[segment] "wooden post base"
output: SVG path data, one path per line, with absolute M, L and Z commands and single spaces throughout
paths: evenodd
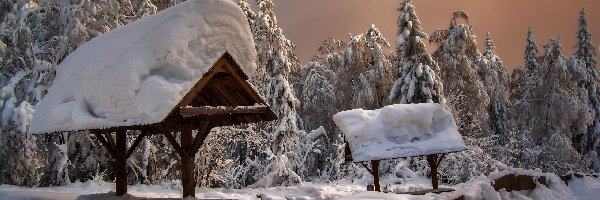
M 116 196 L 122 196 L 127 193 L 127 160 L 126 153 L 127 149 L 126 144 L 127 137 L 125 131 L 116 133 L 116 147 L 117 157 L 115 158 L 116 162 L 115 166 L 116 170 Z
M 375 191 L 381 192 L 380 181 L 379 172 L 379 168 L 380 160 L 372 160 L 371 163 L 372 174 L 374 178 L 374 183 Z
M 91 134 L 94 134 L 101 143 L 107 150 L 115 160 L 115 170 L 116 196 L 122 196 L 127 193 L 127 160 L 131 155 L 135 149 L 147 134 L 147 133 L 144 129 L 140 135 L 139 134 L 133 144 L 130 147 L 128 151 L 127 146 L 127 134 L 126 130 L 116 130 L 116 143 L 113 139 L 110 132 L 103 133 L 99 130 L 89 130 Z
M 182 176 L 183 194 L 183 198 L 190 197 L 195 197 L 195 185 L 196 187 L 194 171 L 195 165 L 193 156 L 186 156 L 181 158 L 182 164 Z
M 373 186 L 375 191 L 381 192 L 380 182 L 379 173 L 379 168 L 380 160 L 372 160 L 371 163 L 371 168 L 368 167 L 365 163 L 361 163 L 373 176 L 374 180 L 372 181 L 374 182 Z
M 196 136 L 194 138 L 192 131 L 194 127 L 187 125 L 179 127 L 180 132 L 181 130 L 180 138 L 181 144 L 178 143 L 175 136 L 167 129 L 158 127 L 158 128 L 166 138 L 176 151 L 179 155 L 181 159 L 181 179 L 183 187 L 183 198 L 190 197 L 195 197 L 196 178 L 195 175 L 195 166 L 194 159 L 196 154 L 199 150 L 204 141 L 208 135 L 211 128 L 210 123 L 211 122 L 205 121 L 198 127 Z
M 438 168 L 437 170 L 438 164 L 438 156 L 435 154 L 431 155 L 427 155 L 427 160 L 431 170 L 430 172 L 431 176 L 433 190 L 438 189 Z

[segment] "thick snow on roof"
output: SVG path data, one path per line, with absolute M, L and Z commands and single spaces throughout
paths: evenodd
M 443 109 L 439 104 L 431 103 L 423 103 L 419 104 L 398 104 L 386 106 L 380 109 L 374 110 L 369 110 L 357 109 L 339 112 L 332 117 L 336 124 L 343 132 L 351 150 L 353 160 L 357 162 L 362 161 L 377 160 L 440 153 L 461 151 L 466 148 L 461 136 L 458 132 L 451 113 Z
M 162 121 L 183 97 L 226 51 L 230 53 L 247 75 L 251 75 L 256 68 L 256 54 L 253 39 L 245 16 L 235 3 L 229 0 L 188 0 L 158 13 L 116 29 L 89 41 L 70 54 L 57 67 L 56 77 L 46 96 L 38 103 L 30 128 L 31 133 L 44 133 L 61 131 L 108 128 L 112 127 L 151 124 Z

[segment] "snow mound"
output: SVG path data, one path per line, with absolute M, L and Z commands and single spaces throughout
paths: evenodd
M 112 127 L 150 124 L 162 121 L 190 89 L 213 65 L 226 51 L 230 53 L 247 75 L 251 75 L 256 68 L 256 55 L 254 42 L 245 16 L 234 2 L 227 0 L 189 0 L 148 17 L 111 31 L 84 44 L 69 55 L 57 67 L 57 76 L 47 94 L 39 103 L 33 117 L 30 129 L 31 133 L 44 133 L 62 131 L 108 128 Z
M 568 187 L 556 174 L 550 173 L 544 173 L 531 170 L 526 170 L 518 168 L 511 168 L 503 171 L 491 173 L 488 177 L 480 176 L 469 181 L 455 186 L 456 191 L 448 193 L 441 194 L 438 199 L 455 199 L 459 198 L 466 199 L 487 199 L 491 200 L 512 199 L 595 199 L 585 195 L 597 195 L 599 191 L 590 184 L 585 184 L 577 185 L 576 183 L 581 180 L 577 178 L 570 182 Z M 517 175 L 523 175 L 531 177 L 544 177 L 546 181 L 545 185 L 536 181 L 534 190 L 518 190 L 508 191 L 504 188 L 500 188 L 497 192 L 494 188 L 494 178 L 505 176 L 510 174 Z M 571 184 L 582 189 L 579 191 L 575 190 Z M 578 198 L 579 195 L 587 198 Z
M 332 117 L 336 124 L 343 132 L 351 150 L 354 162 L 376 160 L 451 152 L 461 151 L 466 148 L 461 136 L 458 132 L 450 112 L 444 110 L 439 104 L 431 103 L 423 103 L 421 104 L 398 104 L 386 106 L 380 109 L 374 110 L 369 110 L 357 109 L 339 112 Z
M 122 196 L 116 196 L 116 193 L 114 192 L 107 192 L 109 193 L 105 193 L 91 194 L 79 196 L 76 200 L 134 200 L 137 199 L 133 196 L 129 194 L 125 194 Z

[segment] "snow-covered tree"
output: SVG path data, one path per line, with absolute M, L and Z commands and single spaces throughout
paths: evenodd
M 391 64 L 386 56 L 383 52 L 382 48 L 390 45 L 378 29 L 373 24 L 371 27 L 363 34 L 352 37 L 346 49 L 346 64 L 338 74 L 350 72 L 350 78 L 353 84 L 349 85 L 352 89 L 351 103 L 353 108 L 374 109 L 382 107 L 387 104 L 387 91 L 389 91 L 391 79 Z M 358 74 L 354 76 L 353 72 Z
M 598 86 L 600 83 L 600 77 L 597 66 L 598 60 L 596 48 L 592 43 L 592 36 L 587 27 L 588 25 L 584 9 L 580 10 L 579 25 L 579 29 L 577 33 L 577 42 L 575 46 L 575 52 L 574 59 L 577 59 L 585 72 L 584 79 L 580 84 L 588 92 L 588 103 L 590 108 L 593 112 L 593 122 L 588 128 L 587 133 L 575 139 L 579 143 L 577 147 L 581 153 L 586 153 L 590 151 L 594 151 L 598 152 L 600 149 L 600 129 L 598 128 L 600 125 L 600 91 L 598 91 Z
M 388 104 L 387 97 L 392 84 L 393 71 L 392 67 L 393 57 L 384 53 L 383 49 L 389 45 L 387 41 L 375 26 L 370 26 L 365 33 L 349 37 L 350 41 L 346 42 L 330 38 L 324 41 L 318 49 L 318 53 L 308 65 L 302 68 L 300 75 L 300 84 L 296 84 L 296 88 L 301 101 L 300 113 L 306 130 L 313 130 L 321 126 L 325 129 L 326 133 L 322 138 L 322 142 L 315 144 L 320 153 L 314 163 L 314 167 L 320 171 L 320 180 L 331 180 L 340 178 L 346 166 L 339 166 L 344 162 L 343 149 L 343 139 L 340 131 L 331 120 L 331 116 L 338 112 L 355 108 L 376 109 Z
M 288 185 L 297 183 L 301 181 L 300 177 L 297 173 L 301 167 L 299 161 L 301 156 L 300 153 L 299 138 L 304 134 L 299 128 L 299 121 L 296 109 L 299 103 L 288 80 L 292 68 L 299 68 L 298 60 L 293 51 L 294 46 L 292 42 L 285 37 L 281 28 L 278 26 L 276 17 L 273 11 L 274 5 L 271 0 L 261 0 L 258 4 L 259 12 L 251 27 L 257 48 L 258 62 L 258 68 L 253 78 L 254 82 L 258 86 L 261 93 L 278 117 L 277 121 L 265 123 L 259 127 L 268 137 L 270 152 L 267 156 L 267 170 L 257 184 L 261 186 L 284 185 Z
M 537 58 L 539 56 L 539 52 L 535 38 L 533 34 L 533 28 L 529 27 L 527 35 L 527 42 L 525 50 L 525 57 L 524 74 L 529 75 L 536 72 L 535 71 L 539 69 L 539 64 Z
M 515 135 L 528 133 L 526 137 L 531 137 L 531 130 L 532 132 L 534 120 L 532 116 L 537 114 L 532 108 L 532 100 L 533 90 L 536 86 L 539 74 L 537 72 L 539 69 L 540 64 L 537 59 L 540 57 L 539 52 L 535 38 L 533 34 L 533 28 L 529 27 L 527 35 L 525 51 L 524 52 L 524 67 L 513 70 L 511 87 L 510 100 L 512 107 L 509 113 L 509 118 Z
M 577 85 L 582 79 L 581 67 L 575 62 L 567 60 L 562 53 L 562 47 L 557 40 L 551 40 L 544 46 L 544 53 L 540 60 L 540 67 L 535 71 L 537 79 L 534 85 L 529 88 L 528 95 L 519 100 L 521 105 L 528 105 L 532 115 L 521 114 L 518 120 L 527 122 L 527 126 L 518 129 L 524 133 L 529 133 L 534 144 L 539 145 L 544 154 L 540 154 L 541 157 L 537 166 L 551 172 L 563 173 L 570 170 L 581 170 L 581 155 L 575 151 L 572 145 L 573 138 L 587 132 L 587 127 L 591 124 L 592 115 L 586 104 L 587 92 Z
M 484 86 L 477 73 L 477 67 L 476 62 L 481 56 L 477 48 L 476 38 L 473 27 L 469 25 L 456 23 L 458 17 L 467 19 L 468 14 L 463 11 L 456 11 L 451 21 L 451 29 L 439 31 L 435 35 L 442 35 L 438 48 L 433 55 L 439 66 L 440 70 L 439 75 L 443 83 L 443 87 L 444 93 L 447 98 L 451 95 L 464 95 L 464 98 L 460 98 L 466 106 L 462 108 L 460 113 L 453 109 L 451 110 L 455 116 L 455 120 L 459 126 L 459 131 L 464 135 L 471 137 L 483 137 L 490 136 L 491 132 L 489 126 L 489 115 L 486 109 L 490 101 Z M 448 102 L 449 107 L 460 104 L 459 102 Z M 459 98 L 453 98 L 458 100 Z
M 245 0 L 240 0 L 238 4 L 240 7 L 242 11 L 245 14 L 248 21 L 249 25 L 252 25 L 257 16 L 256 17 L 256 13 L 253 11 L 252 10 L 250 4 Z
M 398 25 L 398 35 L 396 41 L 396 54 L 398 58 L 397 66 L 398 77 L 390 93 L 389 97 L 390 101 L 397 103 L 439 103 L 445 106 L 445 100 L 443 94 L 443 87 L 440 79 L 435 72 L 439 70 L 437 64 L 432 57 L 427 51 L 423 42 L 427 37 L 425 33 L 421 31 L 421 25 L 413 5 L 408 0 L 401 4 L 399 9 L 400 13 L 397 23 Z
M 450 171 L 454 173 L 443 175 L 453 182 L 466 180 L 474 175 L 481 173 L 485 174 L 498 169 L 497 160 L 493 157 L 494 147 L 498 136 L 491 129 L 489 108 L 490 100 L 483 81 L 478 73 L 478 64 L 482 57 L 478 50 L 474 29 L 471 25 L 459 23 L 460 18 L 468 24 L 468 14 L 464 11 L 455 11 L 451 20 L 449 29 L 435 31 L 430 38 L 430 42 L 437 44 L 438 48 L 433 55 L 439 66 L 439 75 L 442 81 L 444 94 L 446 102 L 452 113 L 467 146 L 467 150 L 448 157 L 443 165 L 441 171 Z M 489 56 L 494 57 L 491 50 Z M 473 170 L 469 172 L 465 168 Z
M 490 102 L 486 109 L 490 116 L 490 125 L 491 131 L 500 137 L 499 140 L 503 143 L 506 139 L 509 130 L 507 117 L 509 108 L 508 101 L 508 86 L 510 82 L 510 78 L 506 69 L 503 64 L 501 59 L 496 54 L 494 45 L 490 34 L 486 34 L 486 49 L 484 53 L 477 62 L 478 63 L 478 67 L 477 71 L 486 91 L 490 98 Z
M 331 38 L 329 38 L 319 47 L 318 53 L 308 65 L 301 68 L 299 75 L 299 83 L 295 84 L 295 90 L 300 100 L 299 114 L 303 121 L 302 125 L 305 130 L 318 130 L 320 127 L 324 133 L 321 137 L 320 141 L 314 145 L 312 156 L 305 162 L 305 166 L 315 170 L 308 170 L 302 175 L 308 180 L 335 180 L 342 177 L 343 157 L 341 134 L 331 119 L 332 115 L 339 111 L 340 105 L 337 103 L 341 101 L 340 93 L 345 92 L 337 88 L 339 79 L 337 74 L 333 69 L 342 65 L 343 59 L 343 54 L 346 44 L 342 41 Z

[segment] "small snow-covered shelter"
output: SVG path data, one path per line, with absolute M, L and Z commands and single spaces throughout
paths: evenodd
M 116 161 L 116 193 L 119 197 L 127 192 L 126 160 L 145 136 L 152 134 L 163 134 L 181 158 L 183 193 L 184 198 L 195 194 L 194 157 L 213 127 L 273 120 L 278 118 L 247 80 L 256 68 L 256 54 L 254 42 L 245 16 L 234 2 L 227 0 L 188 0 L 150 16 L 111 31 L 84 44 L 66 57 L 56 68 L 56 77 L 46 96 L 37 104 L 29 131 L 36 134 L 87 130 L 96 136 Z M 127 150 L 127 134 L 135 134 L 135 129 L 140 133 Z
M 346 154 L 346 160 L 357 162 L 372 161 L 371 169 L 367 168 L 375 177 L 375 189 L 379 192 L 378 170 L 379 160 L 417 156 L 426 156 L 432 171 L 432 186 L 437 190 L 437 166 L 446 153 L 462 151 L 466 148 L 461 136 L 458 132 L 451 113 L 443 109 L 441 105 L 434 103 L 423 103 L 419 104 L 394 104 L 375 110 L 369 110 L 357 109 L 339 112 L 332 117 L 334 121 L 344 134 L 347 143 Z

